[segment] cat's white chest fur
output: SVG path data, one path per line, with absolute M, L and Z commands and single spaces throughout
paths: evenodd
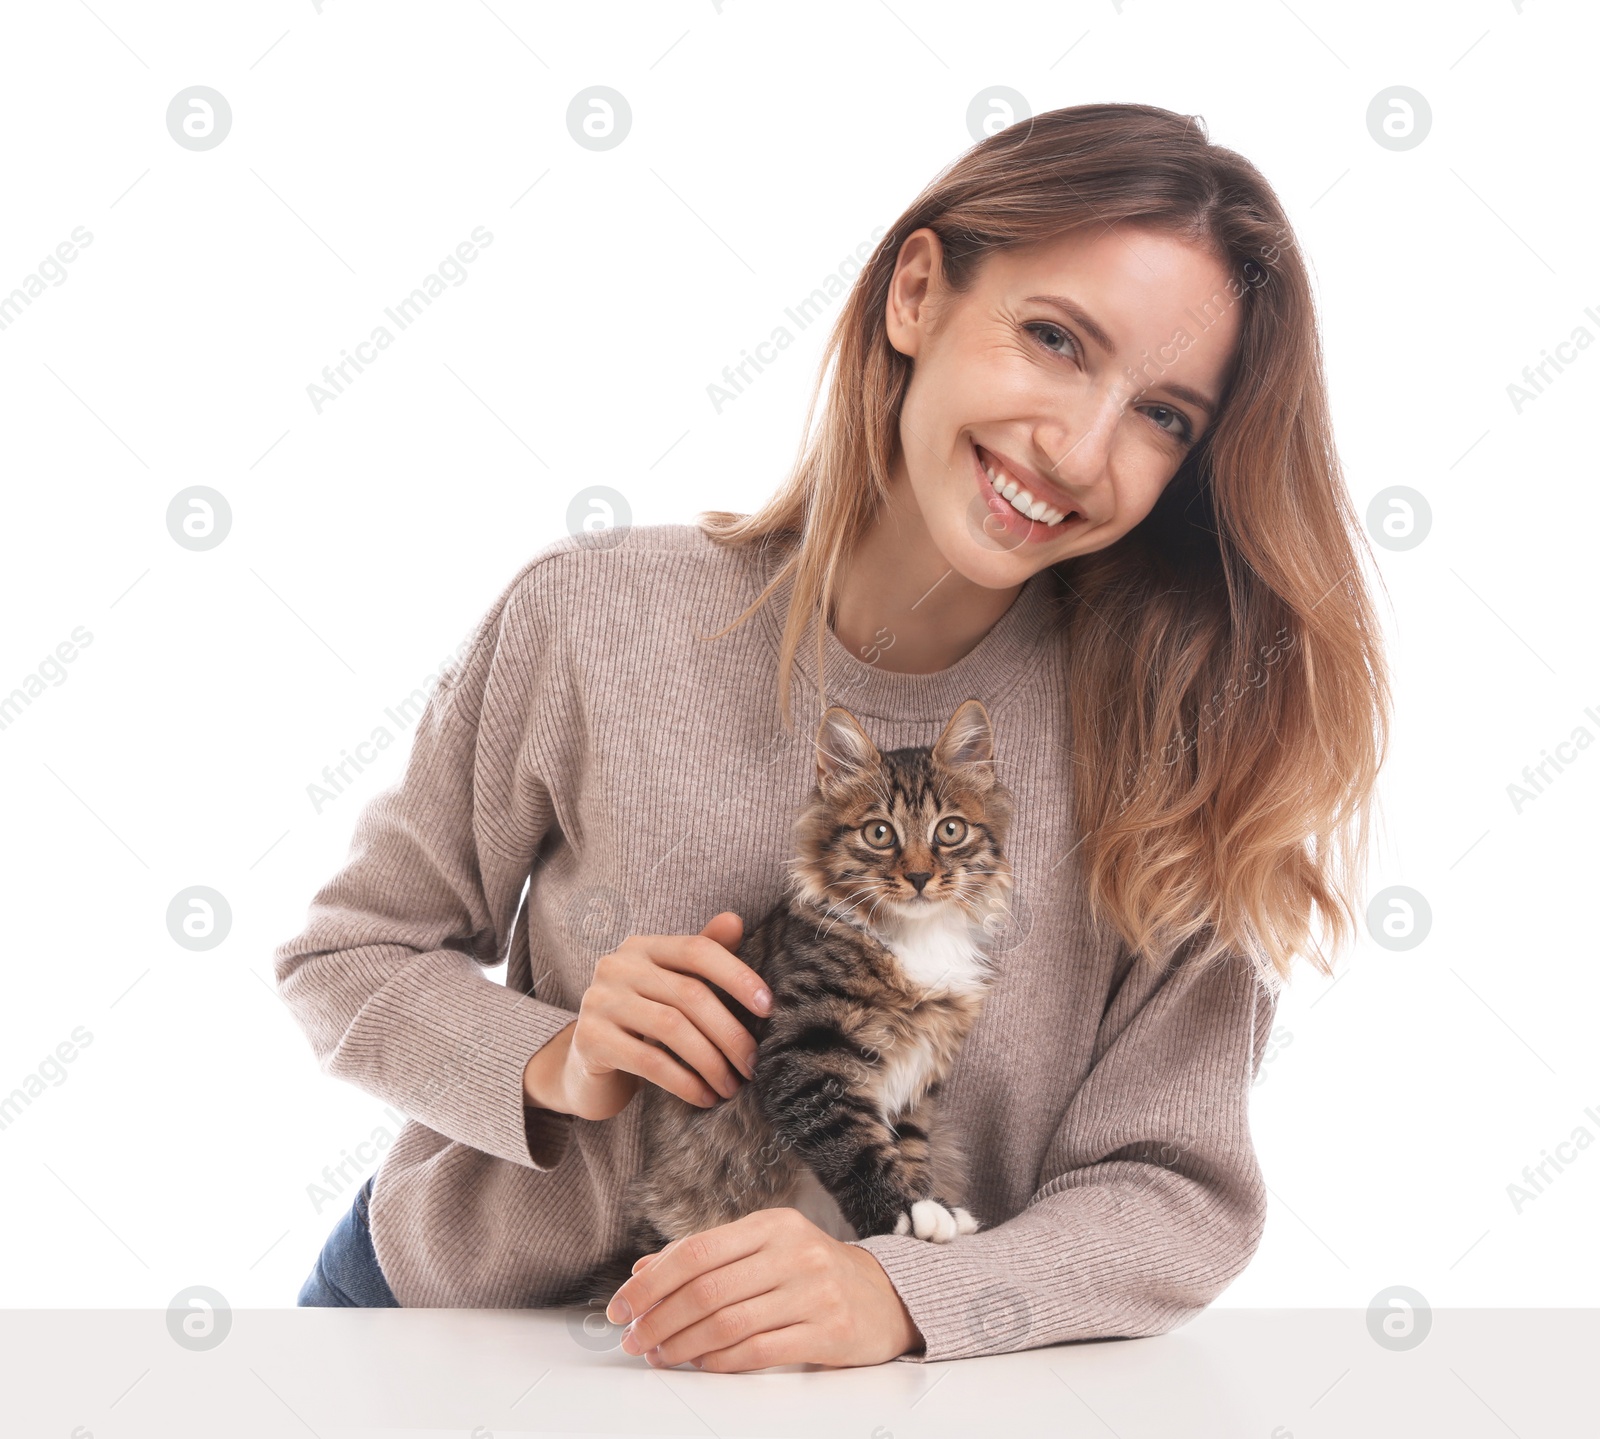
M 884 944 L 894 953 L 907 980 L 931 993 L 982 993 L 990 970 L 987 958 L 979 944 L 983 931 L 954 906 L 939 906 L 928 919 L 901 920 L 896 930 L 881 933 Z M 926 1041 L 898 1047 L 884 1058 L 881 1082 L 883 1113 L 891 1124 L 917 1101 L 925 1089 L 935 1057 L 930 1044 Z
M 990 964 L 980 943 L 985 932 L 957 907 L 947 904 L 933 907 L 927 917 L 900 917 L 877 926 L 880 939 L 896 956 L 903 974 L 914 984 L 935 992 L 948 991 L 978 994 L 984 987 Z

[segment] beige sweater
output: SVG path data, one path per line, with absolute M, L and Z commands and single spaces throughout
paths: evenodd
M 792 736 L 782 730 L 776 701 L 778 640 L 790 586 L 740 628 L 710 641 L 774 573 L 776 556 L 720 549 L 692 525 L 666 524 L 550 543 L 509 582 L 422 714 L 403 778 L 360 813 L 348 862 L 313 898 L 305 931 L 275 950 L 276 982 L 322 1067 L 410 1117 L 376 1175 L 370 1218 L 379 1264 L 403 1307 L 535 1306 L 614 1247 L 624 1230 L 617 1197 L 640 1159 L 639 1104 L 599 1123 L 526 1107 L 521 1082 L 529 1056 L 574 1018 L 598 958 L 631 934 L 695 934 L 715 912 L 734 909 L 750 929 L 780 895 L 793 815 L 813 781 L 814 628 L 801 646 Z M 1266 1194 L 1248 1128 L 1248 1098 L 1277 1001 L 1239 957 L 1192 981 L 1129 963 L 1124 943 L 1090 924 L 1074 849 L 1058 578 L 1041 572 L 973 651 L 937 674 L 899 674 L 853 655 L 827 630 L 826 696 L 856 713 L 880 748 L 931 744 L 962 699 L 981 697 L 995 724 L 999 772 L 1018 800 L 1008 854 L 1018 877 L 1018 919 L 1002 939 L 996 981 L 943 1092 L 941 1113 L 960 1131 L 972 1164 L 970 1207 L 983 1227 L 944 1246 L 893 1234 L 857 1241 L 881 1262 L 927 1342 L 914 1363 L 1005 1352 L 1083 1338 L 1160 1334 L 1194 1317 L 1246 1266 L 1262 1234 Z M 505 984 L 484 972 L 507 959 Z

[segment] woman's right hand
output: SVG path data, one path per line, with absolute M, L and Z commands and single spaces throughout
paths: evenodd
M 703 980 L 709 979 L 757 1015 L 769 1014 L 771 1001 L 762 978 L 732 952 L 742 938 L 742 919 L 731 911 L 716 915 L 698 935 L 632 936 L 597 962 L 594 978 L 581 999 L 578 1019 L 537 1050 L 524 1070 L 524 1088 L 529 1104 L 595 1121 L 611 1118 L 627 1106 L 644 1079 L 705 1108 L 737 1092 L 741 1079 L 752 1076 L 757 1042 Z

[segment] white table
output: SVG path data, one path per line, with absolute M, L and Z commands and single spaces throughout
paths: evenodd
M 1004 1356 L 921 1365 L 898 1362 L 854 1370 L 799 1366 L 739 1375 L 656 1369 L 615 1347 L 620 1330 L 585 1334 L 582 1311 L 272 1309 L 236 1311 L 221 1343 L 196 1351 L 174 1339 L 165 1310 L 0 1310 L 0 1431 L 9 1439 L 182 1439 L 186 1436 L 443 1439 L 515 1439 L 521 1435 L 802 1436 L 901 1439 L 917 1436 L 1201 1436 L 1231 1439 L 1383 1438 L 1518 1439 L 1593 1434 L 1600 1430 L 1600 1399 L 1592 1386 L 1600 1310 L 1438 1310 L 1424 1342 L 1406 1351 L 1389 1350 L 1372 1337 L 1364 1310 L 1210 1310 L 1177 1332 L 1155 1338 L 1066 1344 Z

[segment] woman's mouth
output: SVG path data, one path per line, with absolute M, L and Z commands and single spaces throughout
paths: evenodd
M 1034 496 L 1006 472 L 1002 464 L 991 454 L 974 443 L 973 447 L 978 483 L 991 511 L 1007 530 L 1033 541 L 1054 539 L 1088 523 L 1078 510 L 1063 511 Z

